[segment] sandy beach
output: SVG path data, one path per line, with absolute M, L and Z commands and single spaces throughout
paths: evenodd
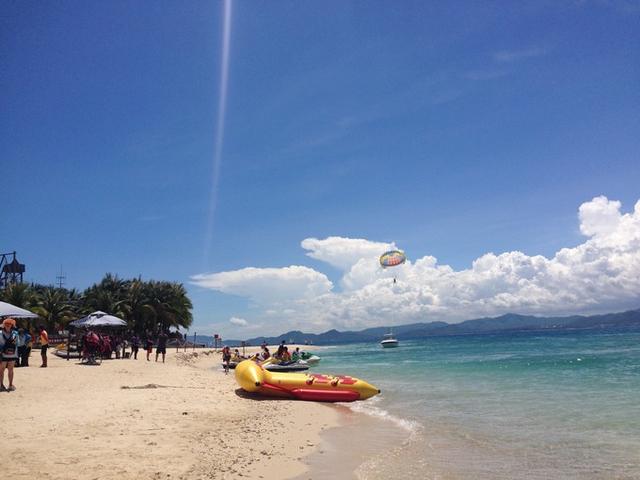
M 0 456 L 3 466 L 3 476 L 15 479 L 174 479 L 291 478 L 304 474 L 306 467 L 302 460 L 318 446 L 321 431 L 338 424 L 338 412 L 329 406 L 315 403 L 283 400 L 261 400 L 247 397 L 239 391 L 232 372 L 226 376 L 220 367 L 220 354 L 205 350 L 176 353 L 174 349 L 167 354 L 166 363 L 147 362 L 142 351 L 137 359 L 107 360 L 99 366 L 82 366 L 74 359 L 67 361 L 50 354 L 48 369 L 38 368 L 40 361 L 38 352 L 31 353 L 31 367 L 16 369 L 15 383 L 17 391 L 0 394 L 0 403 L 8 414 L 3 420 L 4 445 Z

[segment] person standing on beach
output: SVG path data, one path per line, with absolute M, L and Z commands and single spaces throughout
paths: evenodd
M 152 341 L 150 332 L 147 332 L 147 337 L 146 335 L 145 343 L 146 357 L 147 361 L 150 361 L 150 354 L 152 353 L 153 347 L 153 339 Z
M 44 327 L 45 326 L 39 326 L 39 333 L 41 353 L 42 363 L 41 368 L 47 368 L 47 350 L 49 346 L 49 341 L 48 334 Z
M 162 354 L 162 362 L 165 363 L 166 347 L 168 336 L 165 331 L 161 331 L 159 335 L 158 334 L 156 353 L 155 362 L 156 360 L 157 363 L 159 354 Z
M 17 345 L 17 351 L 18 355 L 15 362 L 15 368 L 17 368 L 21 367 L 21 361 L 23 350 L 24 352 L 25 344 L 24 329 L 20 328 L 17 332 L 17 339 L 16 343 Z
M 18 329 L 18 362 L 16 366 L 24 367 L 28 367 L 28 361 L 31 348 L 31 342 L 32 338 L 28 330 L 22 329 Z
M 134 334 L 131 339 L 132 353 L 133 358 L 137 360 L 137 356 L 140 344 L 140 340 L 138 336 Z
M 30 354 L 32 349 L 34 336 L 32 331 L 26 329 L 25 334 L 25 344 L 26 348 L 24 352 L 24 356 L 22 357 L 21 364 L 23 366 L 28 367 L 29 365 Z
M 8 318 L 3 321 L 0 336 L 0 391 L 15 391 L 15 386 L 13 385 L 14 373 L 14 366 L 18 356 L 18 349 L 17 345 L 18 339 L 18 332 L 14 329 L 15 325 L 15 319 Z M 5 388 L 4 383 L 4 373 L 5 369 L 8 370 L 8 376 L 9 384 L 8 388 Z
M 229 363 L 231 360 L 231 354 L 230 347 L 226 346 L 224 346 L 222 350 L 222 353 L 223 367 L 226 375 L 229 371 Z

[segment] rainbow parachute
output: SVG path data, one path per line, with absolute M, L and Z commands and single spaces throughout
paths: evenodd
M 400 250 L 392 250 L 388 251 L 381 255 L 379 261 L 381 266 L 384 268 L 392 267 L 400 265 L 406 262 L 406 256 L 404 252 Z

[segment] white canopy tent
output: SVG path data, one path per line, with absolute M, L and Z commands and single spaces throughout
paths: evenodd
M 69 323 L 70 326 L 79 328 L 102 327 L 123 327 L 127 325 L 126 321 L 114 316 L 101 311 L 96 311 L 84 317 Z
M 0 317 L 26 318 L 37 318 L 38 315 L 25 309 L 21 308 L 5 302 L 0 301 Z

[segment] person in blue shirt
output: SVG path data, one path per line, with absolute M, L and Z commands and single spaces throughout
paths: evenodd
M 28 357 L 27 353 L 28 347 L 31 341 L 31 337 L 29 333 L 22 328 L 18 329 L 18 337 L 17 341 L 18 351 L 18 358 L 16 362 L 16 367 L 24 367 L 28 366 Z
M 2 330 L 0 330 L 0 391 L 12 391 L 16 389 L 13 384 L 14 372 L 14 366 L 18 356 L 18 333 L 15 327 L 16 323 L 14 319 L 8 318 L 2 322 Z M 4 382 L 4 369 L 8 370 L 9 387 L 5 389 Z

